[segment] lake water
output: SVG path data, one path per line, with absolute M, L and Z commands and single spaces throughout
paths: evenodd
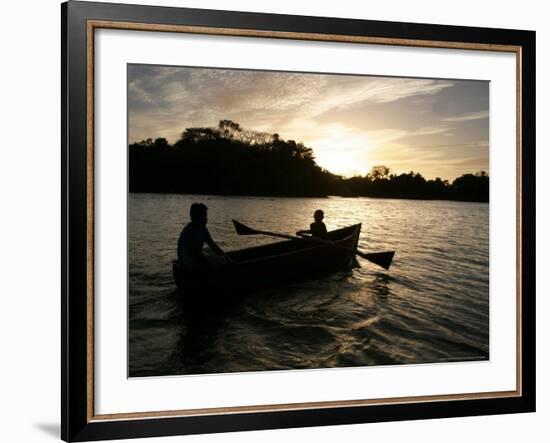
M 489 205 L 476 203 L 358 198 L 266 198 L 147 194 L 129 194 L 129 376 L 143 376 L 401 364 L 433 363 L 484 360 L 489 359 Z M 254 293 L 236 310 L 199 333 L 192 333 L 186 328 L 171 269 L 179 233 L 188 220 L 189 206 L 194 202 L 204 202 L 209 208 L 209 231 L 224 250 L 238 249 L 278 240 L 262 236 L 237 237 L 231 222 L 235 218 L 255 228 L 293 234 L 296 230 L 309 228 L 314 210 L 323 209 L 328 230 L 358 223 L 363 223 L 359 245 L 362 251 L 396 250 L 396 254 L 389 272 L 359 258 L 360 267 L 319 279 Z

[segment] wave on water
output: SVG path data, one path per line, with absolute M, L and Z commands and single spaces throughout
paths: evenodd
M 175 289 L 171 269 L 175 242 L 184 221 L 180 217 L 198 197 L 177 195 L 166 196 L 130 194 L 129 253 L 129 372 L 132 377 L 147 376 L 405 364 L 417 364 L 487 360 L 489 356 L 489 315 L 488 204 L 364 199 L 279 199 L 208 197 L 211 233 L 226 250 L 238 249 L 273 240 L 256 236 L 244 239 L 234 234 L 228 220 L 232 217 L 249 221 L 259 228 L 273 229 L 273 220 L 281 220 L 280 214 L 291 214 L 277 230 L 291 233 L 305 226 L 316 208 L 323 207 L 330 230 L 360 221 L 364 223 L 359 246 L 366 250 L 397 250 L 390 272 L 382 271 L 360 259 L 360 267 L 319 279 L 258 292 L 250 296 L 227 317 L 218 319 L 197 332 L 186 326 L 184 308 Z M 437 215 L 443 211 L 447 214 L 443 221 Z

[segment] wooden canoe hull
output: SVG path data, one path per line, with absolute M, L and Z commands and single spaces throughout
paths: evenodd
M 189 270 L 177 262 L 173 263 L 173 272 L 178 290 L 188 297 L 210 299 L 214 296 L 233 298 L 261 288 L 270 287 L 327 274 L 349 267 L 354 257 L 353 250 L 357 247 L 361 226 L 358 224 L 327 233 L 330 240 L 337 245 L 322 243 L 313 239 L 305 239 L 289 240 L 247 249 L 228 252 L 228 254 L 235 263 L 211 269 Z

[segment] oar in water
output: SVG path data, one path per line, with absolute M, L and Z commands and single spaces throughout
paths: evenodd
M 327 240 L 317 237 L 308 237 L 313 240 L 353 252 L 361 257 L 374 263 L 388 270 L 392 262 L 395 251 L 372 253 L 365 253 L 353 248 L 340 245 L 329 240 Z M 285 234 L 259 230 L 251 228 L 235 220 L 232 220 L 238 235 L 258 235 L 258 234 L 281 238 L 290 239 L 290 240 L 303 239 L 300 237 Z

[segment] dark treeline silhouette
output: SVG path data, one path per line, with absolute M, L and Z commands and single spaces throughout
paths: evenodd
M 229 120 L 221 120 L 217 128 L 187 128 L 177 142 L 169 144 L 165 138 L 149 139 L 129 145 L 129 178 L 130 192 L 172 193 L 297 197 L 318 197 L 330 195 L 420 199 L 440 199 L 485 202 L 489 200 L 489 178 L 484 172 L 463 175 L 450 183 L 439 178 L 427 180 L 418 173 L 392 174 L 387 166 L 375 166 L 367 175 L 345 178 L 330 172 L 317 165 L 311 149 L 293 140 L 284 140 L 277 135 L 248 130 Z

